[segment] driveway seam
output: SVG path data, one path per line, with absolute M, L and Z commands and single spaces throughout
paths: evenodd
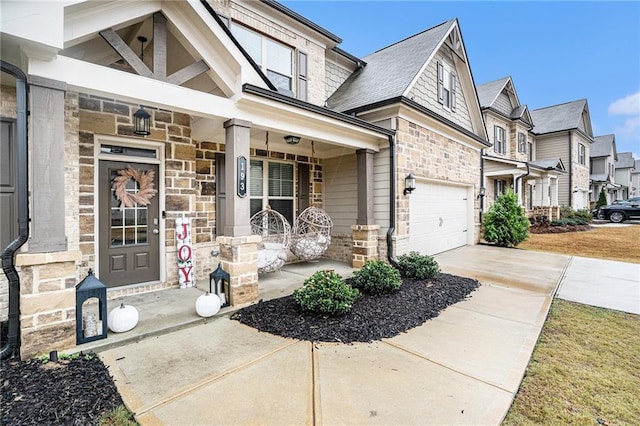
M 574 260 L 574 256 L 570 256 L 569 260 L 563 269 L 558 282 L 556 286 L 555 290 L 552 294 L 552 300 L 556 298 L 557 294 L 560 290 L 564 282 L 569 269 Z

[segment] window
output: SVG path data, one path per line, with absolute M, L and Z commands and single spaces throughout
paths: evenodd
M 499 126 L 494 126 L 494 152 L 502 154 L 506 154 L 506 134 L 505 129 Z
M 2 119 L 1 123 L 0 146 L 0 216 L 2 219 L 2 225 L 0 228 L 0 251 L 5 248 L 18 236 L 17 221 L 16 166 L 15 128 L 15 121 Z
M 277 89 L 286 93 L 292 94 L 292 70 L 293 60 L 291 48 L 274 40 L 265 37 L 244 27 L 232 23 L 231 29 L 234 36 L 251 57 L 260 67 Z M 306 62 L 305 64 L 305 77 L 306 75 Z
M 518 133 L 518 152 L 521 153 L 525 153 L 526 155 L 527 150 L 527 146 L 526 135 L 523 133 Z
M 585 163 L 585 145 L 581 144 L 579 144 L 578 147 L 578 163 L 584 165 Z
M 294 168 L 293 164 L 274 162 L 269 162 L 261 160 L 251 160 L 250 165 L 249 185 L 250 193 L 250 214 L 251 216 L 268 206 L 282 214 L 292 225 L 294 217 Z
M 507 182 L 504 180 L 495 180 L 494 183 L 494 198 L 496 199 L 501 195 L 505 193 L 507 189 Z
M 443 105 L 445 109 L 455 112 L 456 108 L 456 77 L 454 71 L 453 73 L 448 65 L 438 61 L 437 64 L 438 92 L 438 102 Z
M 532 142 L 528 142 L 528 161 L 533 161 L 534 159 L 534 153 L 533 144 Z

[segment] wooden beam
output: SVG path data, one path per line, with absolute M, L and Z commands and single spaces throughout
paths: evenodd
M 154 50 L 153 57 L 153 72 L 156 78 L 163 81 L 166 79 L 167 59 L 167 21 L 162 13 L 158 12 L 153 15 L 153 46 Z
M 108 44 L 140 75 L 150 78 L 154 77 L 151 71 L 138 57 L 120 37 L 116 32 L 111 29 L 107 29 L 102 31 L 99 33 Z
M 208 66 L 203 60 L 199 60 L 199 61 L 187 66 L 167 77 L 166 81 L 171 84 L 180 85 L 188 81 L 209 70 Z

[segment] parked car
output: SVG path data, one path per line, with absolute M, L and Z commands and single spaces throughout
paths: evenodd
M 631 203 L 640 203 L 640 197 L 632 197 L 632 198 L 621 200 L 616 200 L 611 203 L 614 205 Z
M 640 220 L 640 197 L 636 197 L 628 200 L 629 202 L 617 204 L 612 204 L 600 208 L 596 216 L 600 219 L 606 219 L 612 222 L 619 223 L 629 220 L 634 219 Z M 636 199 L 637 201 L 629 201 Z

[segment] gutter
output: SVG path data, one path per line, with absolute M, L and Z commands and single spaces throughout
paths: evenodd
M 395 231 L 396 225 L 396 168 L 395 145 L 395 135 L 389 135 L 390 161 L 390 196 L 389 200 L 390 204 L 390 219 L 386 237 L 387 247 L 387 258 L 389 262 L 394 268 L 399 269 L 399 265 L 393 254 L 393 242 L 392 238 Z
M 573 172 L 572 157 L 572 133 L 570 129 L 568 132 L 568 136 L 569 166 L 570 166 L 568 179 L 569 189 L 568 193 L 569 197 L 568 202 L 569 207 L 573 207 L 572 200 L 573 202 L 573 189 L 572 176 Z
M 518 188 L 518 181 L 523 178 L 530 175 L 530 166 L 528 162 L 525 162 L 525 164 L 527 168 L 527 172 L 516 177 L 514 182 L 514 186 L 517 192 Z
M 1 252 L 2 268 L 9 281 L 8 326 L 8 342 L 0 349 L 0 359 L 5 359 L 19 354 L 20 342 L 20 278 L 15 267 L 15 254 L 29 238 L 28 174 L 27 125 L 27 77 L 19 68 L 0 59 L 0 70 L 16 77 L 16 90 L 17 116 L 16 125 L 17 159 L 16 163 L 17 177 L 17 185 L 16 190 L 18 209 L 18 236 Z

